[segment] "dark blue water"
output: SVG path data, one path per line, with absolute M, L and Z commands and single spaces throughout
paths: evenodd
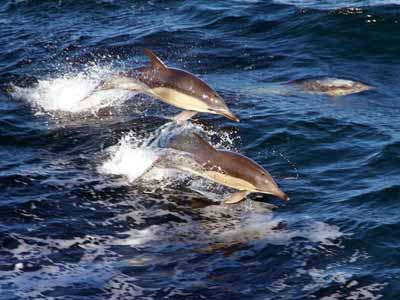
M 2 0 L 0 6 L 0 299 L 311 299 L 398 299 L 400 295 L 400 117 L 399 110 L 400 88 L 400 1 L 284 1 L 72 1 Z M 239 151 L 257 161 L 273 175 L 292 200 L 287 203 L 266 195 L 251 194 L 250 201 L 230 206 L 220 204 L 227 190 L 192 176 L 158 171 L 147 184 L 133 181 L 153 157 L 146 147 L 161 135 L 160 127 L 172 130 L 166 117 L 179 111 L 151 98 L 114 91 L 104 93 L 88 104 L 78 103 L 101 79 L 118 70 L 125 70 L 148 63 L 142 51 L 144 47 L 153 49 L 168 65 L 186 69 L 200 76 L 218 91 L 241 121 L 238 125 L 222 117 L 201 114 L 185 127 L 202 131 L 215 146 Z M 342 97 L 288 91 L 287 82 L 313 76 L 328 76 L 365 82 L 377 89 Z

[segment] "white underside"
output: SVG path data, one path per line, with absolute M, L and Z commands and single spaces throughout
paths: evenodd
M 170 88 L 163 87 L 159 87 L 151 88 L 141 82 L 128 77 L 118 77 L 112 79 L 112 86 L 115 88 L 138 92 L 143 93 L 156 98 L 164 102 L 179 108 L 192 111 L 214 113 L 209 110 L 209 105 L 202 100 Z
M 229 187 L 239 190 L 242 190 L 251 191 L 255 192 L 256 190 L 255 186 L 248 182 L 242 179 L 224 174 L 214 171 L 204 171 L 204 172 L 196 170 L 183 166 L 182 166 L 177 167 L 181 170 L 189 172 L 199 176 Z
M 209 112 L 209 106 L 203 101 L 189 95 L 180 92 L 173 89 L 162 87 L 156 87 L 158 88 L 149 89 L 149 92 L 155 97 L 167 103 L 172 105 L 186 110 L 190 110 L 200 112 Z

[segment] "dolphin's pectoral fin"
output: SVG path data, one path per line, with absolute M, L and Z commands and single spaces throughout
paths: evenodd
M 243 191 L 236 192 L 231 195 L 224 200 L 224 203 L 227 204 L 234 204 L 239 202 L 243 200 L 250 192 L 245 190 Z
M 173 120 L 179 124 L 180 123 L 182 123 L 188 120 L 198 113 L 195 111 L 186 110 L 173 117 Z

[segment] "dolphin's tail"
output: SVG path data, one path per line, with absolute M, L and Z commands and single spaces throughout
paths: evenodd
M 80 102 L 83 102 L 87 100 L 92 96 L 99 91 L 107 90 L 115 88 L 110 84 L 109 80 L 102 80 L 99 84 L 95 86 L 95 87 L 90 94 L 80 100 Z
M 190 167 L 194 170 L 198 170 L 202 167 L 197 164 L 193 158 L 190 153 L 181 152 L 174 149 L 164 149 L 159 153 L 159 157 L 147 168 L 144 171 L 140 176 L 135 179 L 135 181 L 141 180 L 155 168 L 169 169 L 182 170 L 186 167 Z
M 101 81 L 93 90 L 91 94 L 82 99 L 81 98 L 81 102 L 86 100 L 92 96 L 95 93 L 99 91 L 109 90 L 114 89 L 118 89 L 127 91 L 134 92 L 148 93 L 148 87 L 141 82 L 134 78 L 122 73 L 120 73 Z
M 148 174 L 155 168 L 156 168 L 160 165 L 162 160 L 159 158 L 155 161 L 146 169 L 145 170 L 140 176 L 135 179 L 135 181 L 139 180 L 146 176 Z

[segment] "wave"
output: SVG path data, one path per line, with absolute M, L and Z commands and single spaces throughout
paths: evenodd
M 79 282 L 85 281 L 86 290 L 100 288 L 97 292 L 106 291 L 115 296 L 132 288 L 129 272 L 139 274 L 144 271 L 148 272 L 149 268 L 162 270 L 173 262 L 174 276 L 165 278 L 163 271 L 160 275 L 153 274 L 151 285 L 140 277 L 134 281 L 137 289 L 145 292 L 154 291 L 154 282 L 158 283 L 168 279 L 170 286 L 176 285 L 181 289 L 185 289 L 185 282 L 189 283 L 189 292 L 195 280 L 210 280 L 208 276 L 223 268 L 238 268 L 229 256 L 236 255 L 247 261 L 240 268 L 246 273 L 259 267 L 257 263 L 251 263 L 267 248 L 276 251 L 284 247 L 286 253 L 294 258 L 300 259 L 296 249 L 301 241 L 309 245 L 300 257 L 306 260 L 310 259 L 324 247 L 331 250 L 337 249 L 344 234 L 335 226 L 310 220 L 286 219 L 286 228 L 279 230 L 279 225 L 283 220 L 264 210 L 248 213 L 241 222 L 234 213 L 228 211 L 223 207 L 215 207 L 201 211 L 202 219 L 185 223 L 174 224 L 152 225 L 143 229 L 116 229 L 115 225 L 126 223 L 126 209 L 118 208 L 120 214 L 114 219 L 103 220 L 102 229 L 105 234 L 84 234 L 70 238 L 52 237 L 35 237 L 13 233 L 9 238 L 0 237 L 0 241 L 6 246 L 2 253 L 13 262 L 9 271 L 3 273 L 3 284 L 8 284 L 14 288 L 15 294 L 23 298 L 50 295 L 55 291 L 62 290 L 63 295 L 80 291 Z M 293 280 L 297 280 L 301 277 L 308 282 L 307 290 L 311 290 L 316 286 L 320 287 L 322 277 L 325 281 L 324 286 L 336 281 L 337 277 L 324 275 L 325 270 L 308 269 L 305 265 L 288 271 L 287 266 L 282 266 L 287 275 L 282 281 L 288 284 Z M 209 257 L 196 263 L 199 269 L 206 267 L 207 271 L 194 274 L 187 271 L 192 267 L 193 255 L 200 252 Z M 271 290 L 279 292 L 274 276 L 270 275 Z M 221 260 L 220 253 L 224 248 L 229 248 L 225 259 Z M 151 207 L 145 210 L 147 215 L 156 213 Z M 64 260 L 53 263 L 53 259 L 62 255 Z M 252 251 L 236 251 L 244 247 L 250 247 Z M 139 211 L 130 211 L 130 216 L 138 215 Z M 69 258 L 62 254 L 75 253 Z M 187 255 L 178 255 L 184 249 Z M 116 230 L 118 234 L 107 235 Z M 352 278 L 350 273 L 345 279 Z M 169 245 L 173 241 L 173 248 Z M 96 273 L 94 277 L 89 275 Z M 210 284 L 216 284 L 211 280 Z

